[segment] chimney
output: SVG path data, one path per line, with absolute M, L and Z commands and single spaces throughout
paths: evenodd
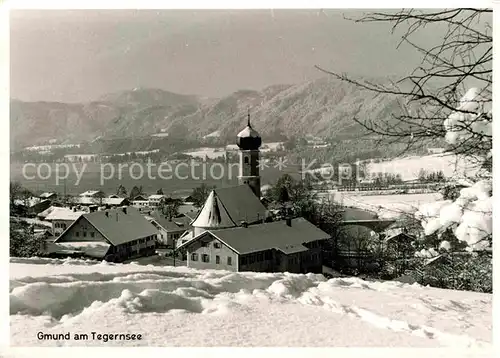
M 241 226 L 245 228 L 249 227 L 248 226 L 248 223 L 245 221 L 241 221 Z
M 292 220 L 289 216 L 287 219 L 286 217 L 286 225 L 290 227 L 292 226 Z

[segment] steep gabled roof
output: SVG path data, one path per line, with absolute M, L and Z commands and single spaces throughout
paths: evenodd
M 190 223 L 192 220 L 188 217 L 184 215 L 177 217 L 171 218 L 171 219 L 162 214 L 157 211 L 155 211 L 145 217 L 149 220 L 153 220 L 161 226 L 168 232 L 175 232 L 188 230 L 190 227 Z
M 158 234 L 158 230 L 144 217 L 134 208 L 128 207 L 125 212 L 121 209 L 112 209 L 104 211 L 98 211 L 82 215 L 63 232 L 56 242 L 64 242 L 65 234 L 75 225 L 82 220 L 86 220 L 98 231 L 105 237 L 107 241 L 116 246 L 125 243 L 149 236 Z
M 287 226 L 286 221 L 280 221 L 269 223 L 251 225 L 247 227 L 239 227 L 217 230 L 210 230 L 202 233 L 180 247 L 187 247 L 200 238 L 206 235 L 211 235 L 217 238 L 233 250 L 239 254 L 244 254 L 272 249 L 279 250 L 286 254 L 289 254 L 308 250 L 303 244 L 314 241 L 327 239 L 331 236 L 315 226 L 304 218 L 296 218 L 291 221 L 291 226 Z
M 259 198 L 255 195 L 248 185 L 241 185 L 237 186 L 217 189 L 213 191 L 218 203 L 222 204 L 231 221 L 235 224 L 231 226 L 238 226 L 243 220 L 249 224 L 261 222 L 266 218 L 267 211 L 263 204 L 261 203 Z M 209 199 L 207 199 L 204 209 L 206 205 Z M 198 218 L 201 214 L 201 211 L 198 215 Z
M 218 195 L 214 189 L 209 195 L 203 207 L 191 225 L 195 227 L 208 228 L 225 228 L 237 226 L 237 224 L 233 221 L 224 205 L 221 201 Z

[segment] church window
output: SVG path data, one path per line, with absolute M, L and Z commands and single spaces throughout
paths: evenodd
M 244 163 L 247 164 L 249 163 L 249 158 L 247 157 L 244 158 Z

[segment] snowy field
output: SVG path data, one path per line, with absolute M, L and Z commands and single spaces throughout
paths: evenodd
M 183 267 L 142 266 L 134 264 L 107 264 L 81 260 L 23 259 L 12 258 L 10 265 L 10 325 L 12 346 L 208 346 L 381 347 L 447 347 L 455 349 L 476 348 L 490 350 L 492 339 L 492 295 L 437 289 L 394 282 L 369 282 L 354 278 L 338 278 L 327 280 L 321 275 L 294 275 L 286 273 L 234 273 L 212 270 L 199 271 Z M 142 340 L 128 341 L 76 340 L 58 341 L 37 340 L 37 332 L 50 333 L 97 333 L 102 334 L 119 333 L 142 334 Z
M 457 176 L 472 177 L 478 172 L 479 168 L 477 164 L 477 160 L 470 158 L 459 157 L 453 154 L 435 154 L 424 156 L 410 156 L 377 163 L 367 161 L 367 170 L 370 175 L 374 175 L 377 173 L 385 173 L 400 174 L 402 179 L 406 181 L 418 179 L 419 171 L 423 170 L 428 173 L 442 171 L 445 177 L 449 178 Z
M 418 211 L 420 206 L 426 204 L 433 203 L 442 199 L 441 193 L 407 194 L 381 195 L 365 195 L 361 192 L 347 192 L 329 191 L 328 194 L 321 193 L 320 197 L 325 199 L 327 198 L 348 207 L 354 207 L 365 210 L 377 212 L 380 218 L 394 218 L 406 214 L 413 214 Z

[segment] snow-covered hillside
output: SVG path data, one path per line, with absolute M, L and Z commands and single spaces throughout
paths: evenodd
M 120 346 L 125 345 L 174 346 L 381 346 L 477 348 L 489 348 L 492 340 L 492 295 L 436 289 L 396 282 L 369 282 L 354 278 L 338 278 L 327 280 L 321 275 L 296 275 L 285 273 L 234 273 L 211 270 L 202 271 L 179 267 L 142 266 L 133 264 L 109 264 L 78 260 L 22 259 L 10 259 L 10 280 L 11 346 L 78 345 Z M 50 333 L 119 333 L 142 334 L 143 339 L 134 341 L 37 341 L 37 332 Z

